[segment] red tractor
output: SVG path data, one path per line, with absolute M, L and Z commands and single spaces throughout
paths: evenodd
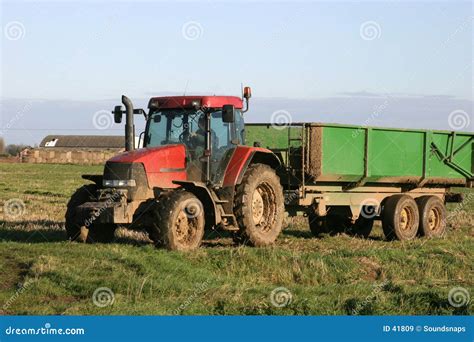
M 245 135 L 243 114 L 248 110 L 251 89 L 246 87 L 242 98 L 230 96 L 179 96 L 151 98 L 148 105 L 149 113 L 142 109 L 134 109 L 129 97 L 122 96 L 123 106 L 116 106 L 113 112 L 115 122 L 120 124 L 124 113 L 126 117 L 125 132 L 125 152 L 114 157 L 106 162 L 103 175 L 83 175 L 83 178 L 94 182 L 78 189 L 72 196 L 67 207 L 65 227 L 70 240 L 85 242 L 111 242 L 118 226 L 146 230 L 154 244 L 173 250 L 190 250 L 199 247 L 206 229 L 220 229 L 234 232 L 236 239 L 254 246 L 262 246 L 272 244 L 281 232 L 285 208 L 283 190 L 276 171 L 281 165 L 280 159 L 271 151 L 265 148 L 245 146 Z M 143 148 L 134 149 L 135 135 L 134 118 L 136 114 L 146 116 L 146 128 L 143 135 Z

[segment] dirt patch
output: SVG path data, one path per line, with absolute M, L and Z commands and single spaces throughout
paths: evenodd
M 357 259 L 359 260 L 358 261 L 363 267 L 363 271 L 365 274 L 364 279 L 371 280 L 378 280 L 383 278 L 383 271 L 381 266 L 376 262 L 366 257 L 361 257 Z
M 3 262 L 2 267 L 0 271 L 0 290 L 6 290 L 10 289 L 15 288 L 21 283 L 28 272 L 30 268 L 30 264 L 20 262 L 13 257 L 8 255 L 6 256 L 2 256 Z

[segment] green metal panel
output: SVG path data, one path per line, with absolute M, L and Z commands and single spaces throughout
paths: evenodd
M 392 129 L 330 124 L 306 124 L 309 133 L 305 135 L 310 137 L 306 146 L 309 150 L 308 172 L 316 181 L 331 182 L 355 182 L 362 185 L 367 182 L 396 183 L 414 183 L 421 186 L 427 183 L 436 184 L 459 184 L 472 179 L 474 171 L 474 133 L 461 133 L 445 131 L 415 130 Z M 288 145 L 297 146 L 302 142 L 297 140 L 289 142 L 289 135 L 293 138 L 301 136 L 301 124 L 295 124 L 290 127 L 274 127 L 270 125 L 246 124 L 247 144 L 252 145 L 254 141 L 259 141 L 261 146 L 276 150 L 288 150 Z M 311 130 L 318 133 L 313 135 Z
M 289 129 L 292 136 L 297 136 L 301 134 L 301 127 L 289 126 L 285 126 L 275 127 L 269 124 L 245 124 L 245 133 L 246 145 L 253 146 L 254 142 L 259 142 L 262 147 L 273 149 L 288 149 L 288 139 Z

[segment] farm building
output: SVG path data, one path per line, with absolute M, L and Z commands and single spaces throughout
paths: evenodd
M 125 140 L 123 136 L 108 136 L 86 135 L 47 135 L 41 142 L 39 147 L 25 150 L 21 152 L 20 157 L 22 162 L 33 163 L 60 163 L 87 164 L 91 165 L 96 164 L 101 164 L 113 156 L 123 151 L 124 149 Z

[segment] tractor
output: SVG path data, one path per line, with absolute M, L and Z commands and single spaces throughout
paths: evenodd
M 281 231 L 285 212 L 283 190 L 277 171 L 281 166 L 281 159 L 270 150 L 262 147 L 245 145 L 244 113 L 248 111 L 251 88 L 245 87 L 242 96 L 178 96 L 154 97 L 149 100 L 148 110 L 134 109 L 131 99 L 122 95 L 122 105 L 116 106 L 112 112 L 115 123 L 120 124 L 125 114 L 125 152 L 117 155 L 106 162 L 102 175 L 82 175 L 83 179 L 93 182 L 76 189 L 67 206 L 65 229 L 71 241 L 110 243 L 118 226 L 144 230 L 156 246 L 174 250 L 193 250 L 200 246 L 205 230 L 229 230 L 237 241 L 254 246 L 265 246 L 274 243 Z M 143 148 L 135 149 L 135 134 L 134 115 L 143 115 L 146 120 L 146 129 L 139 137 L 143 142 Z

